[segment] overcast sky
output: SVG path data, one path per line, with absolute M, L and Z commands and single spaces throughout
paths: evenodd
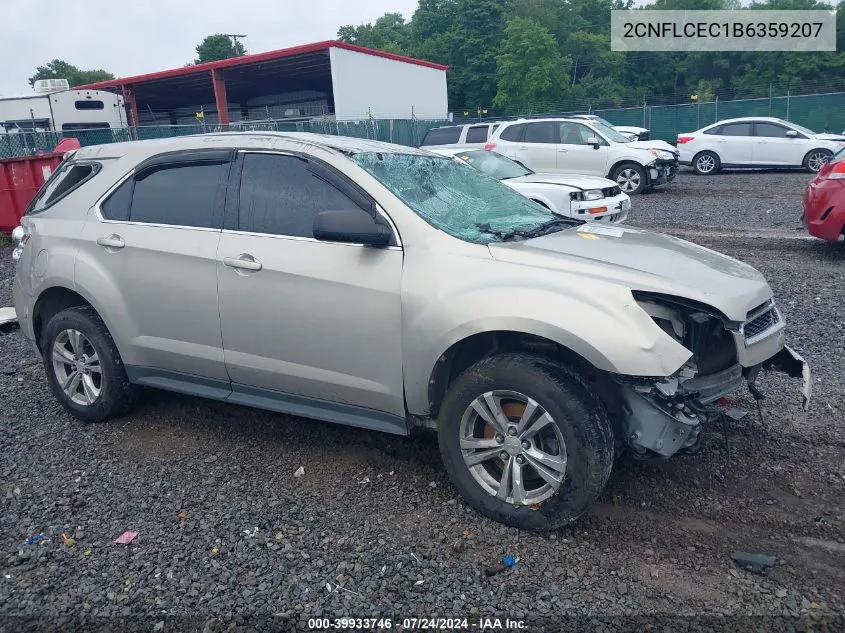
M 418 0 L 201 0 L 197 2 L 174 0 L 18 0 L 3 0 L 3 15 L 0 21 L 0 95 L 30 93 L 28 79 L 38 66 L 58 57 L 82 69 L 104 69 L 119 77 L 179 67 L 195 59 L 195 46 L 207 35 L 220 32 L 247 34 L 243 42 L 250 54 L 335 38 L 340 25 L 371 22 L 386 12 L 400 12 L 410 19 Z

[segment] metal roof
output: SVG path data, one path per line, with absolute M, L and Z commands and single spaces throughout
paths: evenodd
M 83 88 L 90 89 L 119 88 L 123 86 L 179 77 L 187 77 L 198 74 L 202 75 L 204 80 L 210 70 L 238 69 L 256 65 L 260 66 L 265 63 L 311 53 L 327 52 L 332 48 L 337 48 L 445 71 L 449 67 L 444 65 L 334 40 L 328 40 L 315 43 L 255 54 L 240 56 L 221 60 L 139 75 L 94 83 L 73 87 L 79 89 Z

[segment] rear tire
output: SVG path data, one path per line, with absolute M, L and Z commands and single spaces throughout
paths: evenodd
M 648 181 L 645 169 L 641 166 L 635 163 L 624 163 L 616 168 L 610 175 L 610 179 L 616 181 L 623 193 L 630 195 L 640 194 L 648 188 Z
M 719 172 L 721 168 L 721 164 L 719 156 L 713 152 L 709 151 L 703 151 L 696 155 L 692 162 L 692 166 L 695 173 L 699 175 L 713 175 Z
M 824 149 L 813 149 L 805 157 L 803 163 L 804 169 L 810 173 L 818 173 L 824 164 L 828 162 L 833 153 L 828 150 Z
M 510 526 L 537 531 L 554 529 L 575 521 L 598 499 L 610 475 L 614 458 L 613 432 L 604 407 L 591 393 L 584 381 L 572 370 L 545 359 L 522 353 L 507 353 L 484 359 L 463 372 L 451 385 L 441 406 L 438 422 L 440 451 L 445 466 L 455 486 L 469 504 L 487 517 Z M 538 463 L 546 471 L 543 475 L 534 465 Z M 492 426 L 487 419 L 498 421 Z M 506 418 L 495 418 L 497 412 Z
M 100 422 L 125 414 L 136 404 L 140 389 L 128 380 L 120 355 L 112 338 L 96 311 L 91 306 L 81 306 L 63 310 L 52 317 L 43 330 L 41 346 L 48 384 L 56 397 L 73 416 L 84 422 Z

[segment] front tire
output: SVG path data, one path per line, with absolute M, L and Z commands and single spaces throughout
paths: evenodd
M 696 155 L 692 162 L 692 166 L 695 173 L 699 175 L 713 175 L 719 172 L 721 167 L 721 163 L 718 155 L 710 151 L 703 151 Z
M 831 151 L 823 149 L 816 149 L 808 152 L 803 162 L 804 169 L 810 173 L 818 173 L 823 166 L 828 162 L 832 155 Z
M 647 174 L 643 167 L 634 163 L 624 163 L 616 168 L 609 178 L 615 181 L 623 192 L 630 195 L 639 194 L 646 190 L 648 186 Z
M 522 353 L 508 353 L 484 359 L 462 373 L 451 385 L 441 406 L 438 422 L 440 451 L 445 466 L 455 486 L 468 503 L 487 517 L 510 526 L 531 530 L 550 530 L 566 525 L 583 515 L 598 498 L 610 474 L 614 456 L 613 432 L 605 410 L 580 377 L 570 369 L 541 358 Z
M 121 358 L 113 340 L 106 327 L 94 309 L 87 305 L 63 310 L 52 317 L 44 329 L 41 346 L 44 366 L 50 387 L 56 397 L 73 416 L 84 422 L 101 422 L 128 412 L 137 401 L 138 387 L 129 382 Z

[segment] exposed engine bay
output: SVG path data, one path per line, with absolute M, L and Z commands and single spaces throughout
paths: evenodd
M 711 308 L 689 301 L 644 293 L 634 293 L 638 303 L 664 332 L 691 352 L 691 356 L 683 366 L 669 377 L 647 377 L 617 376 L 621 404 L 617 412 L 622 418 L 624 426 L 624 445 L 637 456 L 654 456 L 669 457 L 680 451 L 695 452 L 700 445 L 703 427 L 721 418 L 722 410 L 713 403 L 745 386 L 757 400 L 763 398 L 755 384 L 761 369 L 773 369 L 803 380 L 803 404 L 805 411 L 809 404 L 811 384 L 809 367 L 802 357 L 785 345 L 772 356 L 754 365 L 743 366 L 738 350 L 741 345 L 747 349 L 781 334 L 786 324 L 772 299 L 752 309 L 743 322 L 731 321 Z

